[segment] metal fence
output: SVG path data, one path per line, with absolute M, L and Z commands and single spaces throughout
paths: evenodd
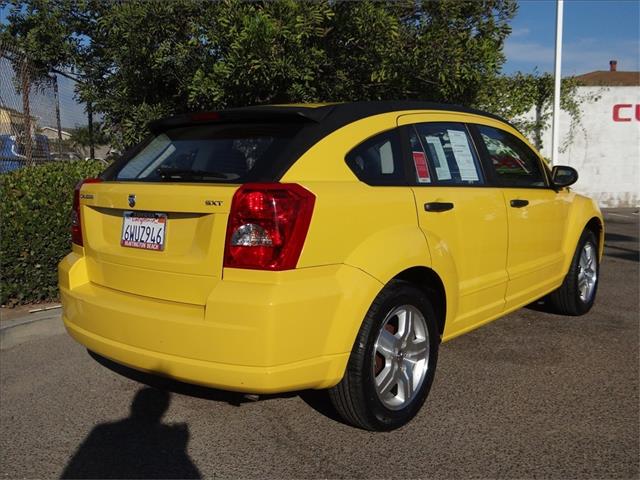
M 74 141 L 74 131 L 87 125 L 87 118 L 84 107 L 73 98 L 73 81 L 52 73 L 47 75 L 38 74 L 24 55 L 12 48 L 0 43 L 0 171 L 12 170 L 24 165 L 30 165 L 55 160 L 78 159 L 87 157 L 86 147 Z M 59 87 L 63 87 L 62 96 Z

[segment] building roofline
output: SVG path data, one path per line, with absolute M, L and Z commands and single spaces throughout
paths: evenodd
M 45 126 L 41 127 L 40 126 L 40 130 L 52 130 L 57 132 L 58 131 L 57 127 Z M 61 133 L 64 134 L 71 135 L 71 133 L 63 129 L 60 129 Z
M 640 86 L 640 71 L 623 71 L 597 70 L 573 77 L 573 79 L 579 82 L 583 86 Z

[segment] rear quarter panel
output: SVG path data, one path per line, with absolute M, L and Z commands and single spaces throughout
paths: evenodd
M 351 149 L 372 136 L 396 127 L 396 112 L 371 117 L 350 124 L 325 137 L 299 159 L 282 178 L 282 182 L 298 182 L 317 196 L 310 227 L 297 268 L 343 263 L 360 268 L 384 284 L 402 270 L 415 266 L 430 266 L 431 262 L 426 240 L 418 225 L 413 193 L 409 187 L 383 186 L 371 186 L 359 181 L 346 164 L 345 156 Z

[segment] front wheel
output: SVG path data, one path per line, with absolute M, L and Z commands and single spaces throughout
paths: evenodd
M 377 431 L 392 430 L 409 422 L 421 408 L 429 392 L 434 376 L 440 339 L 434 312 L 428 297 L 419 289 L 405 281 L 391 281 L 378 295 L 366 315 L 357 337 L 342 381 L 328 392 L 336 411 L 349 423 L 364 429 Z
M 585 314 L 591 309 L 594 303 L 597 291 L 599 276 L 599 269 L 598 244 L 595 234 L 589 230 L 585 230 L 579 241 L 568 272 L 560 288 L 550 294 L 550 299 L 552 304 L 558 312 L 562 314 L 576 316 Z

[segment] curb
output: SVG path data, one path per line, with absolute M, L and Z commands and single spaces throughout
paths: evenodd
M 11 320 L 3 321 L 0 325 L 0 350 L 6 350 L 22 343 L 36 338 L 50 336 L 64 333 L 65 329 L 61 317 L 61 312 L 59 308 L 54 311 L 47 311 L 39 312 Z

